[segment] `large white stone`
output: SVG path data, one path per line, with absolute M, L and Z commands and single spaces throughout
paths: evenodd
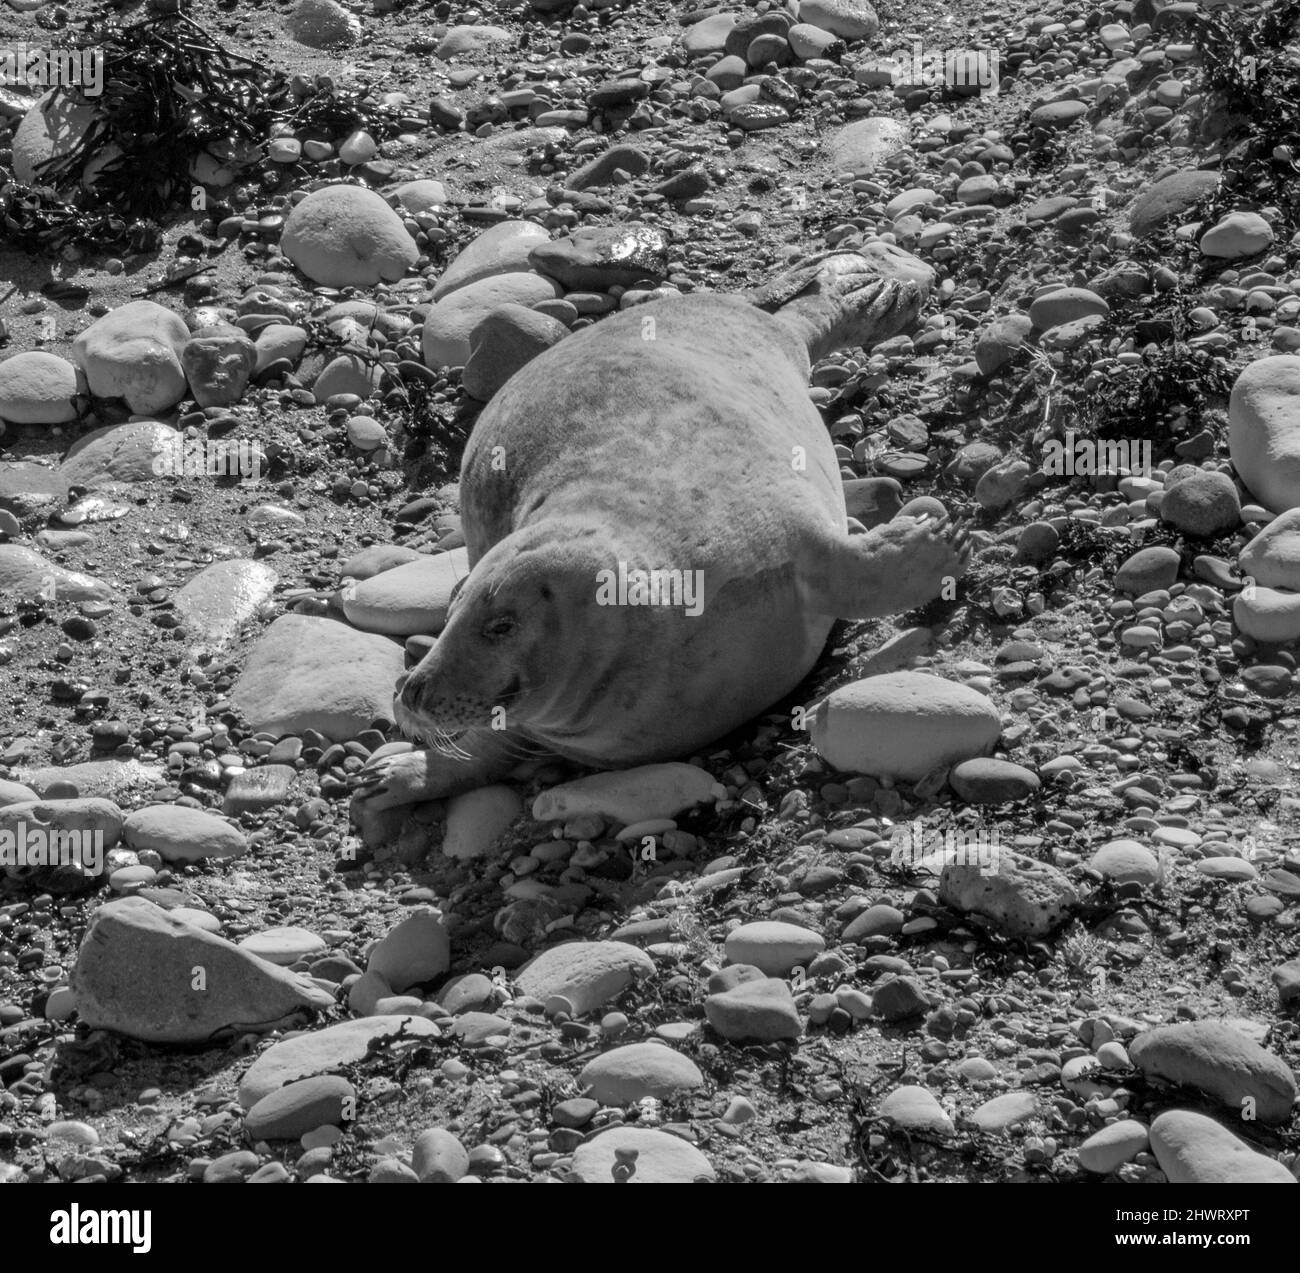
M 1231 260 L 1254 255 L 1263 251 L 1273 242 L 1274 232 L 1266 220 L 1257 213 L 1245 211 L 1230 213 L 1204 234 L 1200 242 L 1200 249 L 1203 255 Z
M 301 1034 L 277 1042 L 259 1056 L 245 1074 L 238 1088 L 238 1099 L 244 1110 L 251 1109 L 263 1097 L 291 1082 L 316 1075 L 333 1073 L 365 1059 L 374 1040 L 397 1040 L 399 1036 L 409 1040 L 436 1039 L 441 1032 L 434 1023 L 423 1017 L 396 1014 L 373 1016 L 344 1022 L 324 1029 Z
M 1250 1114 L 1266 1125 L 1281 1125 L 1290 1119 L 1298 1091 L 1295 1076 L 1285 1060 L 1262 1047 L 1228 1022 L 1205 1019 L 1155 1027 L 1137 1036 L 1127 1048 L 1133 1064 L 1147 1076 L 1195 1088 L 1218 1100 L 1240 1117 L 1250 1104 Z
M 244 624 L 255 617 L 271 601 L 278 578 L 276 571 L 263 562 L 237 558 L 213 563 L 191 578 L 175 595 L 174 601 L 188 635 L 202 648 L 213 649 L 226 645 L 237 635 Z
M 377 720 L 392 721 L 395 682 L 404 669 L 402 646 L 381 636 L 358 632 L 342 622 L 293 614 L 280 617 L 268 628 L 247 659 L 244 670 L 231 693 L 232 703 L 254 729 L 289 735 L 313 728 L 336 742 L 351 740 Z
M 580 1144 L 573 1155 L 572 1171 L 584 1183 L 617 1183 L 612 1171 L 618 1161 L 617 1150 L 636 1151 L 635 1170 L 626 1183 L 679 1184 L 693 1183 L 698 1179 L 713 1180 L 716 1174 L 708 1159 L 696 1148 L 683 1139 L 668 1132 L 637 1127 L 613 1126 Z
M 1229 409 L 1229 447 L 1231 460 L 1241 480 L 1256 499 L 1276 514 L 1300 506 L 1300 356 L 1285 354 L 1261 358 L 1244 367 L 1231 390 Z
M 75 420 L 76 413 L 72 400 L 79 390 L 77 368 L 65 359 L 45 351 L 29 351 L 19 353 L 0 362 L 0 419 L 17 424 L 57 424 Z
M 152 480 L 164 472 L 182 440 L 182 435 L 170 425 L 156 421 L 141 420 L 103 427 L 81 436 L 69 450 L 59 470 L 60 477 L 70 484 L 91 488 L 133 484 Z
M 542 226 L 530 221 L 510 220 L 498 223 L 480 234 L 462 249 L 442 273 L 432 294 L 435 301 L 481 279 L 497 275 L 529 271 L 528 255 L 538 243 L 549 239 L 549 234 Z
M 621 941 L 574 941 L 544 951 L 519 970 L 514 979 L 521 992 L 545 1002 L 554 996 L 561 996 L 571 1004 L 571 1016 L 581 1017 L 598 1009 L 636 982 L 644 980 L 654 975 L 655 965 L 651 957 L 637 947 Z
M 138 851 L 156 851 L 164 861 L 190 863 L 210 859 L 225 859 L 240 856 L 250 848 L 247 838 L 239 828 L 230 822 L 204 810 L 179 805 L 163 804 L 139 809 L 128 815 L 123 827 L 123 836 L 128 846 Z
M 816 706 L 810 729 L 812 741 L 820 755 L 839 770 L 915 782 L 934 768 L 989 753 L 1001 732 L 997 709 L 989 699 L 966 685 L 909 670 L 871 677 L 837 689 Z
M 16 544 L 0 544 L 0 595 L 9 600 L 73 602 L 113 599 L 116 595 L 110 586 L 91 576 L 69 570 L 46 559 L 32 549 Z
M 47 93 L 34 104 L 21 121 L 14 135 L 12 167 L 17 181 L 28 185 L 54 184 L 49 174 L 36 171 L 38 165 L 55 156 L 66 154 L 78 144 L 89 129 L 94 119 L 94 105 L 88 102 L 78 102 L 72 94 Z
M 312 192 L 291 210 L 281 237 L 280 249 L 311 281 L 328 287 L 373 286 L 381 281 L 396 282 L 418 258 L 418 249 L 399 216 L 380 195 L 364 186 L 332 185 Z
M 873 7 L 865 0 L 800 0 L 798 14 L 800 22 L 812 25 L 846 39 L 870 38 L 876 34 L 880 26 L 879 19 Z
M 503 784 L 493 784 L 454 796 L 449 802 L 441 852 L 446 856 L 461 860 L 468 860 L 489 855 L 500 838 L 524 813 L 523 805 L 516 791 Z
M 78 953 L 71 979 L 81 1023 L 92 1029 L 105 1029 L 156 1044 L 206 1044 L 218 1030 L 246 1031 L 284 1026 L 333 1004 L 333 997 L 309 982 L 238 948 L 223 938 L 191 926 L 139 897 L 105 903 L 95 914 Z
M 553 299 L 561 294 L 561 288 L 552 280 L 535 273 L 517 271 L 488 276 L 459 288 L 433 305 L 424 323 L 422 349 L 425 364 L 435 370 L 453 366 L 464 366 L 471 353 L 470 334 L 487 315 L 500 306 L 511 303 L 530 307 L 541 301 Z
M 1160 1114 L 1149 1128 L 1151 1146 L 1161 1169 L 1172 1184 L 1234 1184 L 1297 1183 L 1295 1176 L 1279 1162 L 1256 1151 L 1215 1120 L 1199 1113 L 1183 1110 L 1173 1110 Z
M 452 591 L 469 573 L 468 551 L 463 547 L 447 552 L 424 555 L 344 588 L 342 595 L 343 608 L 349 622 L 363 631 L 402 636 L 438 634 L 445 627 Z
M 840 128 L 826 140 L 825 147 L 831 167 L 837 172 L 848 171 L 857 174 L 865 174 L 876 170 L 889 158 L 903 149 L 907 144 L 909 131 L 906 125 L 888 117 L 872 117 L 850 123 Z
M 101 398 L 124 398 L 132 412 L 142 415 L 164 413 L 177 404 L 186 393 L 186 381 L 180 360 L 180 352 L 191 336 L 180 316 L 149 300 L 130 301 L 104 315 L 73 340 L 72 359 L 85 373 L 90 392 Z
M 1283 644 L 1300 638 L 1300 592 L 1256 586 L 1239 592 L 1233 602 L 1233 618 L 1238 628 L 1244 633 L 1265 644 Z
M 637 1102 L 648 1096 L 661 1100 L 672 1098 L 701 1086 L 704 1081 L 702 1073 L 690 1057 L 658 1043 L 644 1042 L 621 1046 L 597 1056 L 585 1066 L 578 1076 L 579 1086 L 587 1088 L 590 1097 L 603 1105 L 625 1105 Z
M 1258 585 L 1300 592 L 1300 506 L 1282 513 L 1262 530 L 1241 552 L 1238 564 L 1240 573 L 1253 579 Z
M 450 61 L 487 52 L 495 45 L 509 43 L 512 37 L 510 32 L 500 27 L 482 24 L 452 26 L 437 45 L 436 57 L 444 61 Z
M 761 920 L 739 926 L 728 934 L 725 943 L 726 956 L 731 963 L 756 967 L 771 977 L 785 977 L 796 966 L 805 965 L 825 949 L 825 940 L 821 935 L 807 928 L 781 921 Z

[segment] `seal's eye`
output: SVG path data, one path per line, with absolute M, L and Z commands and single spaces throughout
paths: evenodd
M 487 640 L 499 640 L 511 634 L 517 625 L 516 620 L 510 615 L 501 615 L 488 620 L 483 627 L 482 634 Z

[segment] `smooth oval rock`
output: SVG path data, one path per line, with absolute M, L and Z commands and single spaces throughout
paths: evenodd
M 670 1099 L 700 1087 L 705 1080 L 692 1059 L 668 1047 L 655 1043 L 638 1043 L 615 1048 L 596 1057 L 583 1068 L 578 1077 L 579 1084 L 587 1090 L 587 1095 L 601 1104 L 620 1106 L 635 1103 L 648 1096 L 661 1100 Z
M 16 354 L 0 362 L 0 419 L 19 424 L 61 424 L 77 419 L 73 399 L 79 391 L 77 368 L 66 359 L 44 351 L 29 351 Z
M 1290 1118 L 1297 1092 L 1296 1077 L 1284 1061 L 1223 1021 L 1200 1020 L 1156 1027 L 1137 1036 L 1128 1047 L 1132 1063 L 1146 1075 L 1199 1089 L 1239 1114 L 1251 1103 L 1255 1117 L 1265 1124 L 1280 1125 Z
M 1172 1110 L 1161 1114 L 1153 1121 L 1150 1130 L 1150 1144 L 1161 1169 L 1171 1184 L 1230 1184 L 1297 1183 L 1296 1177 L 1281 1163 L 1256 1151 L 1215 1120 L 1194 1111 Z
M 294 206 L 285 223 L 280 242 L 281 251 L 313 282 L 330 287 L 371 287 L 383 281 L 394 282 L 402 278 L 418 257 L 418 249 L 399 216 L 379 194 L 363 186 L 334 184 L 312 192 Z
M 915 782 L 937 767 L 985 754 L 992 748 L 1002 730 L 998 712 L 990 700 L 969 687 L 938 677 L 907 671 L 867 678 L 834 691 L 816 707 L 810 730 L 812 742 L 822 757 L 839 770 Z

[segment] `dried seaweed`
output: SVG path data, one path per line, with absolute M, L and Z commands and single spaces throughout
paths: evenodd
M 159 221 L 174 209 L 189 206 L 192 164 L 205 154 L 220 162 L 257 162 L 259 149 L 274 126 L 331 137 L 362 126 L 380 141 L 401 130 L 400 113 L 370 99 L 370 87 L 342 88 L 328 77 L 292 78 L 225 49 L 187 15 L 169 12 L 126 26 L 113 19 L 93 23 L 62 47 L 103 51 L 104 83 L 101 96 L 85 97 L 77 86 L 64 85 L 53 91 L 95 111 L 89 129 L 70 150 L 43 163 L 33 187 L 12 181 L 0 188 L 0 235 L 28 250 L 57 250 L 70 244 L 97 250 L 151 251 L 160 241 Z M 82 172 L 91 160 L 99 163 L 91 190 L 80 189 Z

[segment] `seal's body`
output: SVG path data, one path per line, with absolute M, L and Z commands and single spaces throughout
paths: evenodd
M 808 538 L 844 538 L 846 521 L 838 467 L 829 435 L 808 397 L 806 351 L 771 317 L 736 298 L 699 295 L 627 311 L 571 337 L 523 368 L 482 413 L 462 467 L 462 515 L 471 564 L 508 571 L 507 557 L 527 546 L 589 559 L 580 623 L 547 648 L 553 693 L 538 701 L 524 726 L 529 735 L 564 757 L 594 765 L 622 765 L 679 756 L 736 727 L 795 686 L 817 658 L 835 616 L 802 605 L 795 573 Z M 693 616 L 682 603 L 646 605 L 597 604 L 598 572 L 607 569 L 619 580 L 635 569 L 673 571 L 701 587 Z M 572 693 L 579 679 L 588 692 Z
M 960 575 L 966 562 L 962 536 L 939 524 L 902 518 L 863 534 L 850 534 L 837 458 L 827 431 L 808 395 L 809 353 L 865 331 L 876 340 L 914 319 L 925 290 L 913 258 L 891 248 L 870 261 L 839 255 L 812 273 L 812 287 L 770 314 L 741 298 L 696 294 L 635 307 L 564 339 L 519 370 L 480 415 L 463 459 L 460 504 L 472 571 L 453 600 L 444 633 L 400 688 L 396 715 L 407 732 L 434 741 L 431 751 L 382 758 L 363 775 L 359 814 L 450 793 L 504 776 L 524 751 L 551 753 L 594 767 L 618 767 L 688 755 L 750 719 L 794 688 L 816 663 L 835 618 L 868 617 L 908 610 L 933 598 L 944 575 Z M 657 599 L 635 593 L 639 570 L 664 584 Z

